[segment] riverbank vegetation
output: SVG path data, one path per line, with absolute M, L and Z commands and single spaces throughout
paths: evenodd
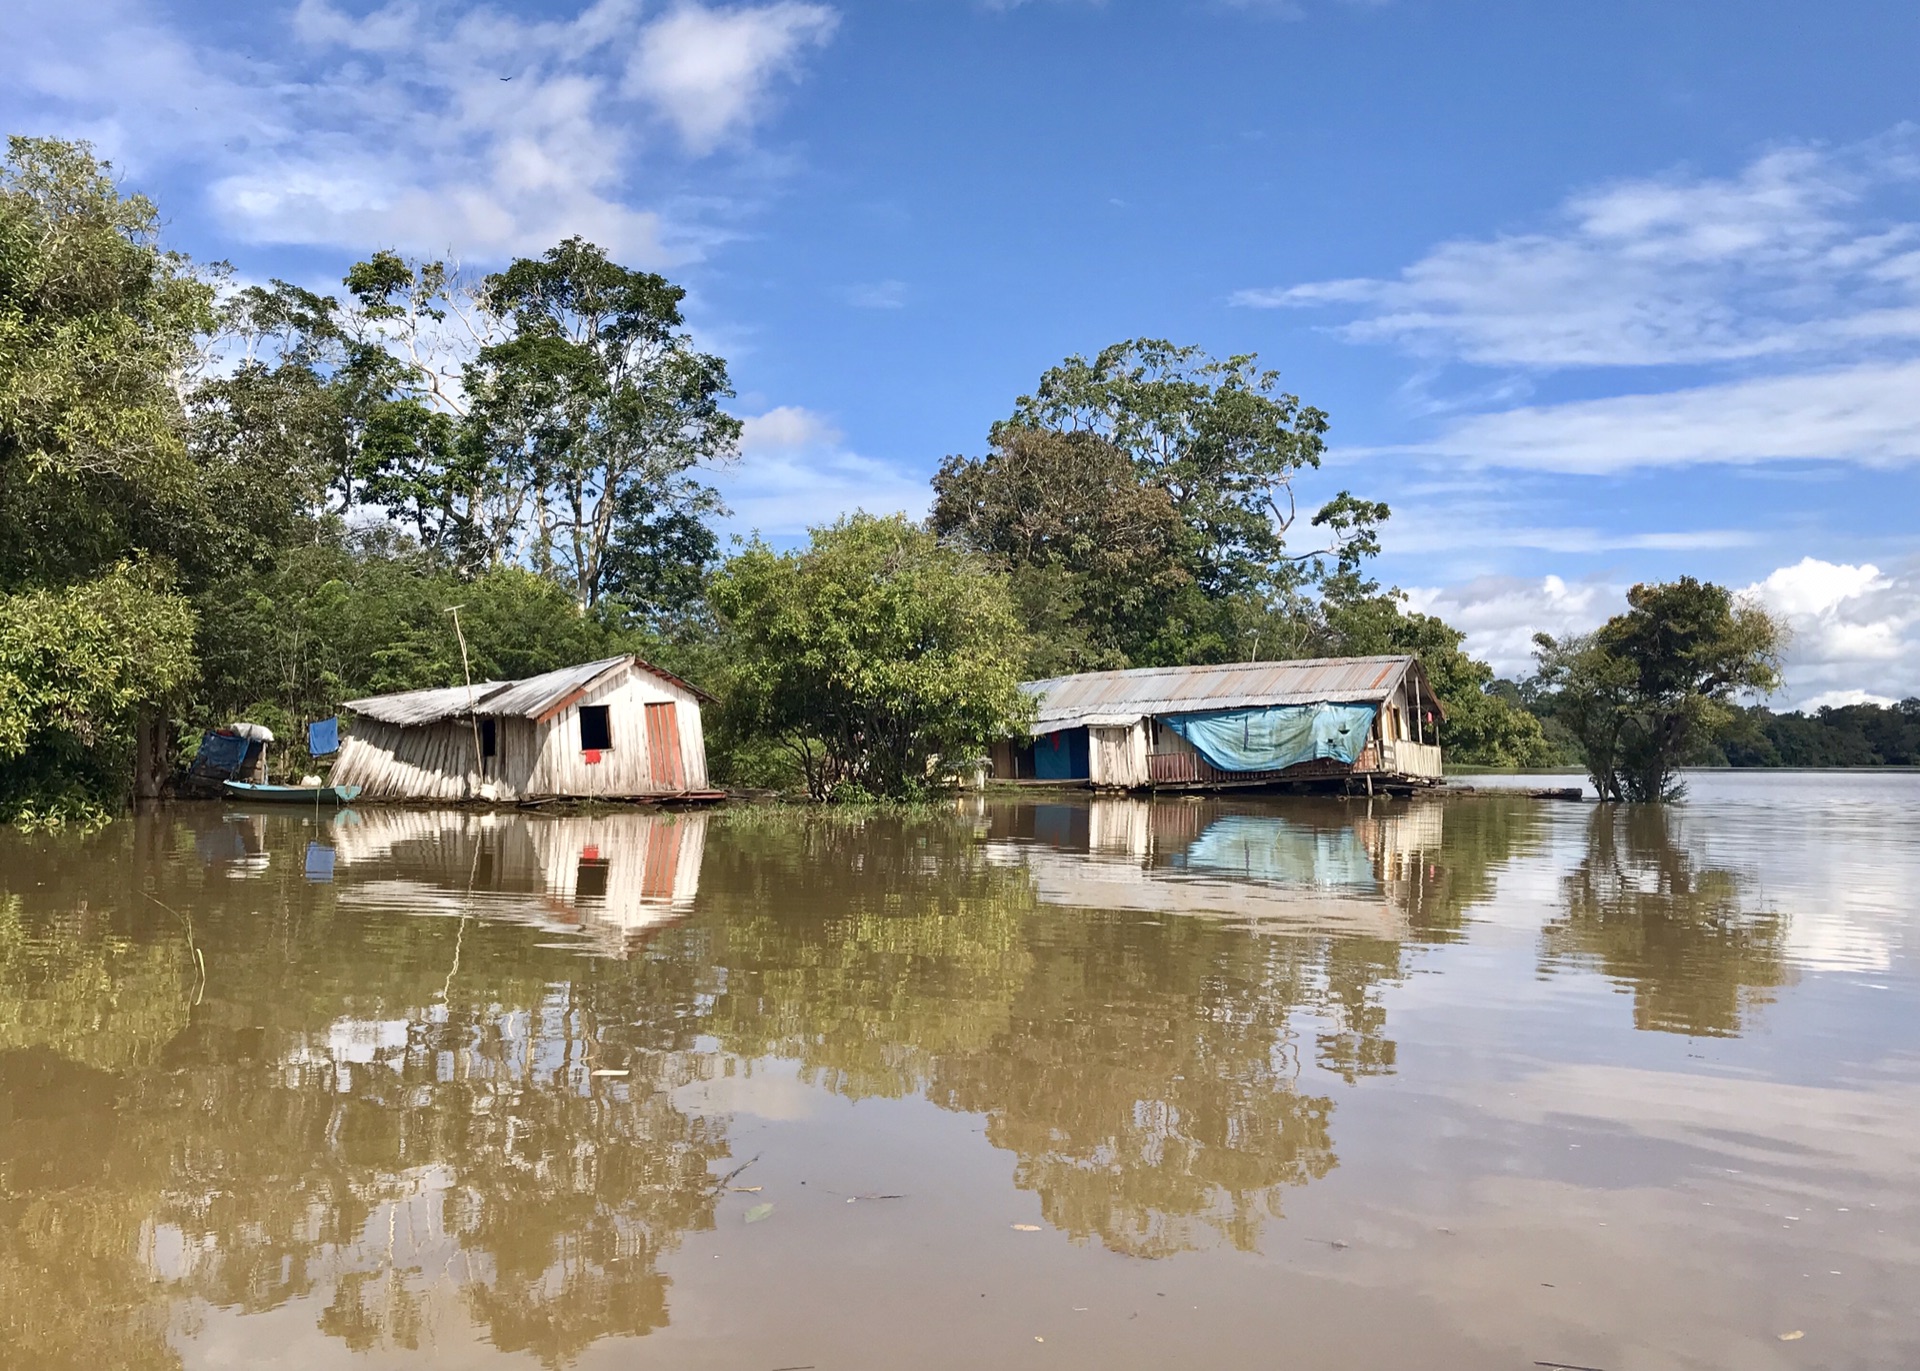
M 1388 505 L 1347 491 L 1306 503 L 1305 483 L 1326 484 L 1328 415 L 1285 391 L 1257 359 L 1138 339 L 1054 366 L 988 430 L 985 451 L 940 463 L 925 524 L 872 511 L 814 531 L 804 548 L 721 544 L 713 470 L 734 458 L 741 430 L 726 361 L 697 347 L 682 320 L 683 289 L 574 237 L 483 277 L 374 250 L 329 294 L 279 280 L 243 285 L 228 266 L 192 263 L 162 242 L 157 207 L 123 190 L 84 144 L 13 138 L 0 171 L 0 813 L 59 814 L 157 793 L 204 727 L 250 717 L 287 739 L 355 696 L 451 683 L 462 673 L 448 611 L 458 605 L 476 679 L 513 677 L 633 651 L 703 686 L 724 701 L 708 723 L 715 780 L 848 796 L 906 796 L 974 762 L 990 738 L 1021 723 L 1019 680 L 1085 669 L 1375 653 L 1417 653 L 1446 705 L 1445 743 L 1455 761 L 1514 766 L 1551 764 L 1588 739 L 1568 674 L 1512 686 L 1463 650 L 1463 635 L 1369 575 Z M 1709 713 L 1678 735 L 1690 747 L 1720 730 L 1727 702 L 1715 688 Z

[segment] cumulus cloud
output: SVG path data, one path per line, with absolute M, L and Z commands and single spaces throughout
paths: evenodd
M 1771 151 L 1731 178 L 1670 176 L 1622 181 L 1573 195 L 1542 230 L 1442 243 L 1392 278 L 1358 278 L 1241 291 L 1234 302 L 1257 308 L 1335 308 L 1351 316 L 1336 332 L 1352 341 L 1393 343 L 1422 356 L 1493 366 L 1537 369 L 1701 363 L 1847 351 L 1861 344 L 1920 340 L 1920 219 L 1883 210 L 1882 198 L 1909 200 L 1920 183 L 1915 131 L 1903 128 L 1884 138 L 1844 149 L 1797 147 Z
M 626 89 L 656 104 L 676 126 L 690 149 L 705 153 L 751 126 L 763 109 L 775 78 L 792 77 L 805 50 L 826 43 L 837 23 L 837 14 L 823 5 L 785 2 L 760 7 L 717 10 L 686 3 L 645 28 L 627 71 Z
M 1598 581 L 1570 582 L 1552 574 L 1536 581 L 1510 577 L 1482 577 L 1453 587 L 1418 587 L 1407 590 L 1409 608 L 1439 617 L 1467 634 L 1465 650 L 1491 664 L 1498 675 L 1514 678 L 1530 674 L 1534 667 L 1532 635 L 1544 631 L 1557 637 L 1589 631 L 1624 606 L 1624 588 Z
M 1786 619 L 1792 634 L 1787 660 L 1787 700 L 1804 707 L 1872 698 L 1883 701 L 1920 694 L 1920 567 L 1887 573 L 1872 564 L 1829 563 L 1809 556 L 1746 587 L 1746 591 Z
M 740 461 L 717 474 L 715 482 L 733 513 L 727 528 L 738 533 L 756 532 L 785 541 L 857 509 L 881 515 L 903 512 L 917 519 L 924 515 L 931 495 L 924 477 L 848 449 L 839 428 L 823 415 L 797 406 L 781 406 L 744 420 Z
M 1785 690 L 1768 702 L 1775 708 L 1803 708 L 1868 700 L 1888 702 L 1920 693 L 1920 565 L 1890 574 L 1871 564 L 1832 563 L 1809 557 L 1775 570 L 1740 590 L 1785 618 L 1791 634 L 1785 665 Z M 1466 649 L 1510 678 L 1532 671 L 1532 635 L 1543 631 L 1557 636 L 1590 631 L 1625 608 L 1625 585 L 1602 579 L 1571 581 L 1552 575 L 1537 580 L 1489 575 L 1451 586 L 1409 588 L 1409 607 L 1441 617 L 1466 633 Z
M 192 43 L 145 0 L 77 0 L 0 18 L 14 90 L 0 105 L 57 117 L 136 169 L 178 164 L 195 172 L 221 225 L 238 240 L 365 248 L 375 244 L 488 259 L 538 250 L 573 232 L 588 236 L 629 261 L 658 267 L 696 254 L 712 230 L 667 221 L 658 208 L 635 204 L 637 173 L 737 142 L 768 113 L 774 83 L 795 74 L 800 53 L 831 33 L 832 11 L 793 2 L 715 11 L 690 4 L 655 16 L 634 0 L 597 0 L 564 17 L 543 20 L 450 0 L 397 0 L 360 15 L 323 0 L 299 0 L 287 36 L 267 55 Z M 649 110 L 663 118 L 662 138 L 649 137 Z

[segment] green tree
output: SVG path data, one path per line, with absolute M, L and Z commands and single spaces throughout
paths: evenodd
M 249 552 L 248 521 L 256 510 L 285 498 L 287 482 L 233 509 L 245 464 L 207 457 L 189 444 L 182 395 L 198 363 L 197 341 L 212 324 L 212 289 L 180 258 L 160 248 L 155 207 L 140 196 L 124 196 L 86 144 L 14 137 L 0 166 L 0 678 L 0 805 L 10 811 L 29 798 L 118 799 L 133 771 L 137 725 L 152 758 L 164 704 L 193 673 L 191 610 L 175 592 L 179 577 Z
M 886 797 L 918 794 L 933 781 L 938 764 L 962 764 L 1022 720 L 1026 703 L 1018 690 L 1022 636 L 1004 577 L 905 519 L 858 514 L 813 531 L 808 549 L 781 555 L 756 540 L 716 572 L 710 595 L 736 646 L 730 705 L 762 735 L 776 738 L 798 758 L 813 796 L 824 799 L 843 785 Z
M 686 527 L 717 508 L 717 497 L 690 473 L 734 453 L 742 424 L 719 407 L 732 393 L 724 361 L 696 350 L 682 327 L 683 289 L 654 274 L 620 267 L 593 245 L 573 237 L 537 259 L 519 259 L 483 283 L 483 299 L 493 313 L 511 322 L 512 336 L 482 349 L 466 375 L 466 389 L 475 398 L 468 423 L 490 466 L 523 476 L 530 491 L 531 555 L 535 568 L 569 586 L 584 607 L 611 590 L 651 592 L 663 583 L 661 560 L 685 549 Z M 712 544 L 701 544 L 693 554 L 710 556 Z
M 1761 606 L 1739 599 L 1723 587 L 1684 577 L 1672 583 L 1635 585 L 1628 595 L 1629 609 L 1591 634 L 1555 639 L 1543 633 L 1535 638 L 1541 688 L 1552 697 L 1552 711 L 1579 740 L 1589 775 L 1604 800 L 1659 801 L 1677 797 L 1682 788 L 1674 773 L 1687 758 L 1737 722 L 1736 695 L 1778 689 L 1785 628 Z
M 1388 517 L 1388 506 L 1341 492 L 1318 508 L 1308 522 L 1321 533 L 1309 549 L 1291 545 L 1302 519 L 1295 482 L 1323 464 L 1327 415 L 1279 389 L 1278 372 L 1261 369 L 1251 354 L 1215 360 L 1198 349 L 1144 338 L 1106 347 L 1091 360 L 1075 355 L 1044 374 L 1032 395 L 1019 397 L 1013 416 L 993 427 L 991 439 L 1002 451 L 1019 432 L 1084 433 L 1099 438 L 1130 459 L 1142 484 L 1165 495 L 1179 524 L 1178 563 L 1192 587 L 1169 607 L 1159 635 L 1129 664 L 1144 665 L 1240 659 L 1286 640 L 1273 621 L 1297 611 L 1304 593 L 1326 575 L 1355 568 L 1378 550 L 1377 526 Z
M 1003 427 L 986 458 L 948 457 L 933 480 L 935 499 L 929 522 L 934 532 L 991 558 L 1005 569 L 1031 641 L 1026 671 L 1033 677 L 1121 667 L 1154 657 L 1154 641 L 1163 634 L 1176 597 L 1193 582 L 1181 559 L 1183 532 L 1172 498 L 1115 445 L 1091 433 Z

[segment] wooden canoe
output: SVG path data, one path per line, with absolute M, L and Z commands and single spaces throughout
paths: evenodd
M 359 785 L 346 785 L 298 786 L 248 783 L 228 780 L 223 783 L 224 790 L 231 798 L 259 802 L 343 805 L 351 802 L 362 792 Z

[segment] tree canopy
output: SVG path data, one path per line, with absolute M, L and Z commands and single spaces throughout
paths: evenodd
M 714 576 L 712 602 L 738 648 L 729 685 L 732 707 L 792 751 L 816 799 L 840 792 L 896 796 L 919 794 L 938 780 L 938 771 L 969 765 L 993 739 L 1019 727 L 1026 705 L 1019 691 L 1020 630 L 1005 579 L 976 560 L 940 545 L 933 535 L 904 518 L 857 514 L 815 531 L 806 550 L 783 554 L 754 542 Z
M 1590 778 L 1604 800 L 1657 801 L 1674 797 L 1681 790 L 1675 772 L 1693 751 L 1726 731 L 1738 718 L 1732 702 L 1741 694 L 1767 694 L 1778 688 L 1786 630 L 1760 605 L 1739 599 L 1723 587 L 1684 577 L 1671 583 L 1635 585 L 1628 594 L 1629 609 L 1589 635 L 1535 637 L 1541 687 L 1552 697 L 1550 708 L 1578 740 Z

